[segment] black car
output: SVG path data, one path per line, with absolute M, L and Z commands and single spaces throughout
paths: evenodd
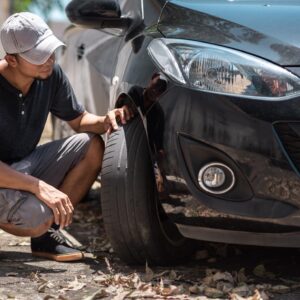
M 94 95 L 94 101 L 103 103 L 105 109 L 128 105 L 135 113 L 135 118 L 108 137 L 101 177 L 102 184 L 101 199 L 105 227 L 114 249 L 123 260 L 129 263 L 173 264 L 188 258 L 194 250 L 194 240 L 198 240 L 266 246 L 295 247 L 300 246 L 300 71 L 300 2 L 291 0 L 98 0 L 72 0 L 66 8 L 67 15 L 73 23 L 85 28 L 86 39 L 82 37 L 75 50 L 79 62 L 86 48 L 97 44 L 87 56 L 93 75 L 89 79 L 104 86 L 106 93 Z

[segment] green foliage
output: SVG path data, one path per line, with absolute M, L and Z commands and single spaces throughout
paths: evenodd
M 62 10 L 64 9 L 64 7 L 62 3 L 62 0 L 14 0 L 12 2 L 13 7 L 12 7 L 14 12 L 29 11 L 31 11 L 32 7 L 35 7 L 39 9 L 42 13 L 42 17 L 47 20 L 50 12 L 53 8 L 58 8 Z

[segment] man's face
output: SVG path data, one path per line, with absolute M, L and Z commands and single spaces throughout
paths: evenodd
M 35 65 L 31 63 L 30 63 L 18 55 L 16 57 L 17 62 L 16 67 L 19 72 L 23 75 L 29 77 L 37 79 L 46 79 L 52 74 L 53 68 L 55 61 L 55 54 L 53 53 L 45 63 L 41 65 Z

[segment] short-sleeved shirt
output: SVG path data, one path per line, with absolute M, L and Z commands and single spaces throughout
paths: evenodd
M 78 103 L 72 88 L 66 76 L 58 65 L 54 65 L 53 73 L 45 80 L 35 79 L 28 93 L 24 96 L 19 90 L 14 87 L 0 74 L 0 161 L 10 164 L 23 158 L 32 152 L 38 144 L 47 119 L 49 111 L 59 118 L 68 121 L 75 119 L 84 112 L 83 106 Z

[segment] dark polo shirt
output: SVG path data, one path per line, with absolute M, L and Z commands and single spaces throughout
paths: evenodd
M 34 150 L 39 141 L 47 119 L 49 111 L 62 120 L 69 121 L 74 119 L 84 112 L 84 109 L 77 101 L 72 88 L 66 76 L 58 65 L 55 65 L 53 72 L 50 77 L 45 80 L 35 80 L 26 96 L 22 95 L 20 91 L 12 86 L 4 77 L 0 75 L 0 160 L 6 163 L 10 163 L 18 161 L 26 156 Z

